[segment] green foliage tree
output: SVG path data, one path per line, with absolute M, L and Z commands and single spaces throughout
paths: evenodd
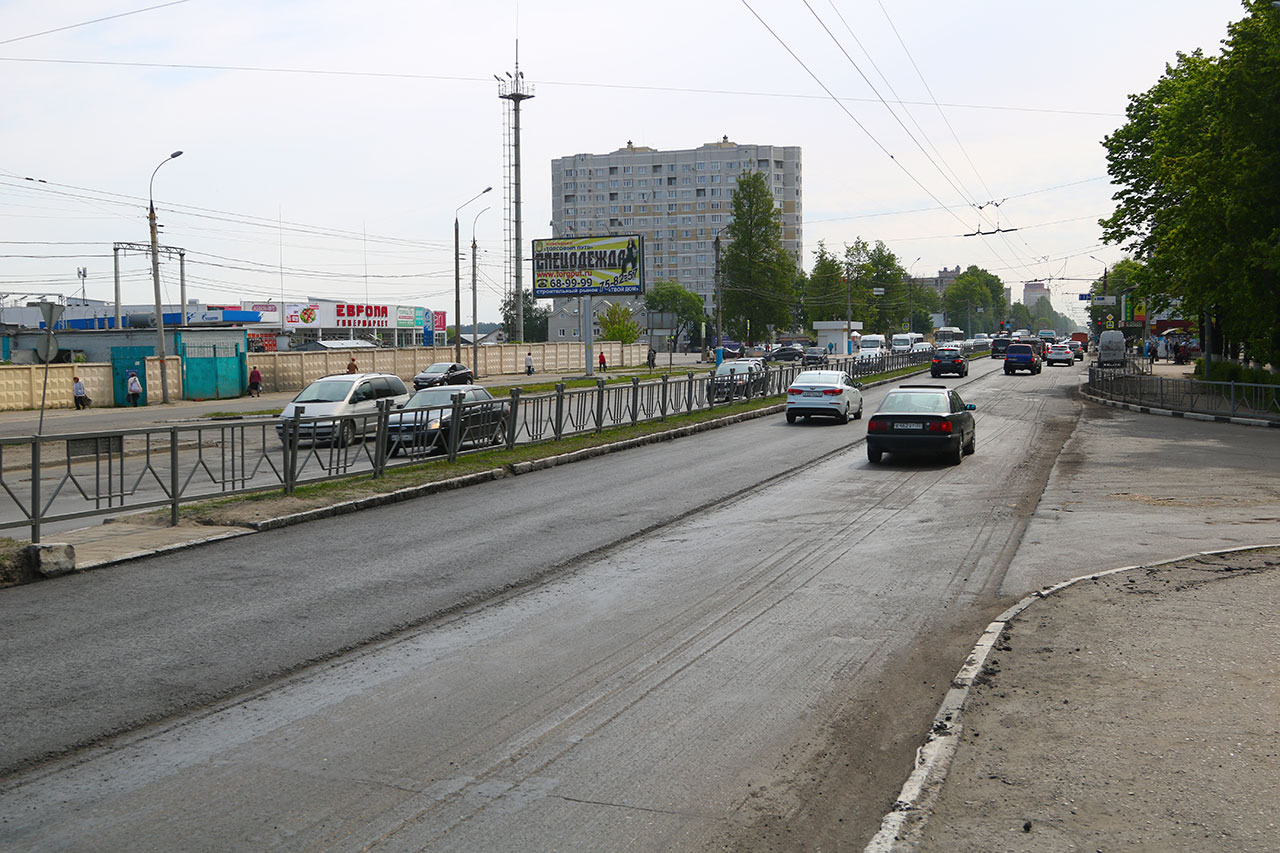
M 675 337 L 678 341 L 682 336 L 689 340 L 699 339 L 702 322 L 706 319 L 704 302 L 701 296 L 687 289 L 674 280 L 659 280 L 649 289 L 644 298 L 645 307 L 650 312 L 662 312 L 674 314 L 676 322 Z
M 1009 309 L 1005 302 L 1003 282 L 999 277 L 975 265 L 970 265 L 965 271 L 959 274 L 943 295 L 943 310 L 949 325 L 962 327 L 969 336 L 977 332 L 992 333 L 998 327 L 998 323 L 1009 316 Z
M 732 201 L 732 220 L 725 230 L 730 241 L 722 256 L 722 298 L 723 318 L 727 333 L 745 341 L 765 339 L 769 327 L 788 327 L 793 320 L 794 286 L 796 275 L 796 261 L 783 249 L 781 223 L 770 187 L 761 173 L 751 172 L 740 177 Z
M 829 251 L 823 242 L 819 242 L 812 270 L 805 280 L 803 304 L 805 312 L 805 326 L 820 321 L 844 320 L 846 312 L 846 283 L 840 259 Z
M 618 341 L 624 344 L 634 343 L 638 339 L 641 332 L 641 327 L 635 320 L 628 305 L 618 302 L 610 302 L 604 311 L 597 314 L 598 323 L 601 330 L 601 340 Z
M 1155 308 L 1178 305 L 1184 315 L 1194 319 L 1207 312 L 1215 316 L 1223 334 L 1214 339 L 1242 345 L 1247 356 L 1280 365 L 1280 179 L 1280 56 L 1280 12 L 1265 0 L 1248 0 L 1248 16 L 1230 25 L 1221 55 L 1181 54 L 1150 90 L 1130 97 L 1125 124 L 1104 140 L 1112 183 L 1118 185 L 1115 214 L 1101 221 L 1106 241 L 1122 244 L 1149 270 L 1135 292 Z
M 914 301 L 915 291 L 908 288 L 905 271 L 895 254 L 880 240 L 873 245 L 858 237 L 853 244 L 847 244 L 844 257 L 844 274 L 849 287 L 853 320 L 862 322 L 864 333 L 892 334 L 898 331 L 907 319 L 909 301 Z M 874 293 L 875 288 L 883 288 L 884 294 L 877 297 Z
M 548 337 L 548 325 L 551 312 L 549 305 L 533 298 L 530 291 L 523 289 L 522 307 L 525 342 L 545 342 Z M 513 291 L 504 297 L 501 305 L 502 323 L 509 341 L 516 341 L 515 330 L 515 292 Z

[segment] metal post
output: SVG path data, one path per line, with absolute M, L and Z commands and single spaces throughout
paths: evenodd
M 556 391 L 554 422 L 554 432 L 556 440 L 561 440 L 563 433 L 564 396 L 566 387 L 564 383 L 557 383 L 555 387 Z
M 38 435 L 32 438 L 31 465 L 31 542 L 37 545 L 40 541 L 41 499 L 40 489 L 41 473 L 41 440 Z
M 451 395 L 452 404 L 451 409 L 451 422 L 448 435 L 447 449 L 449 462 L 456 461 L 462 437 L 462 405 L 464 394 L 459 392 Z
M 115 303 L 114 328 L 118 330 L 122 327 L 121 294 L 120 268 L 119 253 L 120 249 L 119 246 L 113 246 L 114 285 Z
M 716 337 L 715 362 L 718 366 L 723 360 L 722 319 L 722 292 L 720 262 L 721 244 L 720 236 L 718 234 L 713 241 L 714 255 L 714 282 L 716 309 Z
M 459 233 L 459 222 L 456 210 L 454 225 L 455 290 L 455 362 L 461 363 L 461 313 L 460 278 L 460 256 Z
M 597 378 L 596 423 L 596 433 L 601 433 L 603 426 L 604 406 L 605 384 L 605 380 L 601 378 Z
M 477 292 L 477 242 L 475 236 L 475 224 L 481 214 L 490 208 L 486 208 L 477 213 L 473 223 L 473 237 L 471 245 L 471 275 L 473 330 L 473 369 L 475 378 L 479 378 L 480 372 L 478 353 L 478 325 Z
M 180 289 L 180 295 L 181 305 L 179 317 L 180 317 L 180 325 L 184 327 L 188 325 L 187 313 L 187 291 L 185 273 L 185 250 L 180 248 L 179 253 Z
M 170 427 L 170 451 L 169 455 L 170 471 L 170 497 L 171 501 L 170 518 L 170 526 L 177 526 L 179 522 L 179 462 L 178 427 Z
M 631 377 L 632 386 L 631 391 L 631 421 L 632 427 L 636 425 L 638 420 L 639 398 L 639 377 Z
M 510 397 L 511 401 L 508 413 L 508 418 L 506 436 L 507 450 L 513 449 L 516 442 L 520 415 L 519 412 L 521 389 L 517 387 L 510 390 Z
M 169 403 L 167 361 L 163 326 L 163 313 L 159 275 L 157 223 L 153 197 L 153 187 L 155 175 L 164 164 L 181 155 L 183 151 L 177 150 L 160 163 L 153 171 L 149 185 L 149 220 L 150 240 L 157 334 L 157 354 L 160 360 L 162 403 Z
M 593 349 L 593 304 L 591 295 L 587 294 L 580 298 L 582 307 L 580 322 L 581 326 L 581 334 L 584 340 L 585 366 L 585 375 L 589 377 L 594 375 L 595 363 Z

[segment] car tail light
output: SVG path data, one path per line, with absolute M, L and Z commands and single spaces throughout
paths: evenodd
M 957 364 L 961 364 L 964 360 L 960 358 L 956 358 L 953 363 Z
M 951 422 L 946 420 L 930 422 L 928 428 L 930 432 L 936 432 L 951 433 L 953 430 L 953 426 Z
M 873 419 L 868 422 L 868 432 L 878 432 L 887 430 L 887 422 Z
M 931 361 L 935 364 L 941 363 L 941 359 L 937 358 L 935 358 Z
M 842 389 L 824 389 L 823 394 L 827 396 L 837 396 L 842 393 Z
M 793 387 L 788 389 L 788 395 L 799 395 L 803 393 L 803 389 Z

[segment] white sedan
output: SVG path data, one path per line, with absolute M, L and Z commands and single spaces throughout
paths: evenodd
M 863 401 L 860 383 L 855 382 L 846 372 L 834 370 L 813 370 L 800 373 L 792 382 L 788 389 L 786 404 L 786 418 L 789 424 L 801 417 L 807 419 L 814 416 L 835 418 L 840 424 L 848 423 L 851 417 L 855 419 L 861 418 L 863 413 Z

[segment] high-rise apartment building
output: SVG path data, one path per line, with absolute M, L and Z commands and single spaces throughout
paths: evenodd
M 732 196 L 740 175 L 751 171 L 762 172 L 772 189 L 782 224 L 782 244 L 802 269 L 802 168 L 800 147 L 738 144 L 727 138 L 692 149 L 662 151 L 631 144 L 607 154 L 577 154 L 552 160 L 552 233 L 557 237 L 636 233 L 644 236 L 644 262 L 647 281 L 674 280 L 703 297 L 709 315 L 714 311 L 714 239 L 720 235 L 722 254 L 727 245 L 725 229 L 731 219 Z M 576 325 L 568 332 L 569 299 L 554 299 L 551 340 L 576 336 Z
M 1022 304 L 1030 309 L 1034 308 L 1035 304 L 1042 298 L 1050 299 L 1050 294 L 1047 283 L 1039 281 L 1024 282 L 1023 289 Z

